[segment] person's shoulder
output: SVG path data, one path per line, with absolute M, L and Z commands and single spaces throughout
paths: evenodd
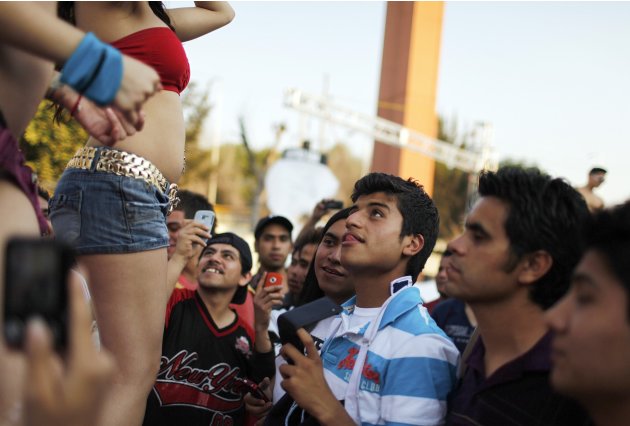
M 442 331 L 436 326 L 435 322 L 426 309 L 421 305 L 417 305 L 417 306 L 402 313 L 393 321 L 388 325 L 392 328 L 413 336 L 418 336 L 426 334 L 442 334 Z
M 461 302 L 457 299 L 452 298 L 448 298 L 443 300 L 435 306 L 434 310 L 433 311 L 433 315 L 443 314 L 444 313 L 450 310 L 457 308 L 458 306 Z
M 399 317 L 385 329 L 379 332 L 388 340 L 389 350 L 392 356 L 399 356 L 401 354 L 407 353 L 407 356 L 416 356 L 419 354 L 423 356 L 444 358 L 454 363 L 459 353 L 457 349 L 441 328 L 436 323 L 424 307 L 418 305 L 417 309 L 413 309 L 404 313 Z M 397 355 L 396 352 L 401 352 Z

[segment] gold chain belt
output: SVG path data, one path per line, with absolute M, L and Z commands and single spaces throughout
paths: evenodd
M 154 186 L 159 189 L 164 193 L 168 195 L 169 201 L 169 206 L 168 215 L 179 201 L 176 184 L 169 184 L 157 167 L 149 161 L 137 155 L 117 150 L 100 148 L 100 155 L 97 161 L 95 170 L 99 171 L 142 180 L 149 184 Z M 85 147 L 78 150 L 66 167 L 75 169 L 92 170 L 93 163 L 95 155 L 99 148 L 91 147 Z

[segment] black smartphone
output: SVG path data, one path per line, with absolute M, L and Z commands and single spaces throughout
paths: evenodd
M 68 302 L 67 281 L 69 272 L 74 262 L 74 253 L 68 246 L 50 239 L 34 238 L 14 238 L 8 242 L 6 249 L 5 264 L 4 313 L 3 331 L 6 343 L 14 349 L 23 349 L 26 324 L 31 317 L 39 317 L 47 324 L 51 331 L 55 350 L 61 352 L 65 349 L 67 341 Z
M 279 316 L 277 322 L 281 342 L 283 345 L 289 343 L 293 344 L 299 351 L 304 352 L 304 346 L 296 333 L 299 328 L 307 328 L 322 320 L 340 313 L 343 308 L 327 297 L 323 297 L 314 301 L 291 310 Z M 292 361 L 288 360 L 289 364 Z
M 244 378 L 240 380 L 243 386 L 240 392 L 244 395 L 249 392 L 252 396 L 258 399 L 261 399 L 266 402 L 270 401 L 269 399 L 260 387 L 254 382 L 248 379 Z
M 343 202 L 340 200 L 332 200 L 324 203 L 325 208 L 328 209 L 342 209 L 343 207 Z

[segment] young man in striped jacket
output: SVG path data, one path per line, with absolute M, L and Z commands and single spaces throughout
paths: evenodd
M 342 241 L 341 262 L 354 280 L 356 297 L 345 303 L 343 312 L 331 329 L 320 356 L 307 333 L 300 329 L 299 334 L 306 347 L 306 357 L 291 345 L 283 346 L 282 354 L 295 362 L 281 367 L 282 386 L 294 399 L 304 415 L 289 424 L 355 425 L 438 425 L 443 423 L 446 412 L 446 398 L 455 381 L 458 351 L 454 345 L 436 325 L 422 305 L 419 289 L 414 284 L 433 248 L 437 237 L 439 220 L 436 206 L 417 182 L 381 173 L 371 173 L 356 182 L 352 198 L 353 204 Z

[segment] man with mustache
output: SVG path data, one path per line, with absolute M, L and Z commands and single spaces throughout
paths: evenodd
M 278 288 L 258 288 L 254 299 L 255 315 L 254 330 L 230 307 L 231 303 L 242 304 L 245 300 L 248 283 L 251 277 L 252 257 L 249 247 L 243 239 L 232 233 L 224 233 L 213 236 L 201 252 L 197 269 L 198 290 L 175 289 L 169 299 L 167 307 L 160 370 L 147 403 L 144 425 L 221 424 L 244 424 L 245 416 L 243 397 L 248 391 L 245 379 L 258 383 L 265 377 L 272 377 L 274 373 L 274 353 L 267 331 L 272 306 L 280 302 L 282 298 Z

